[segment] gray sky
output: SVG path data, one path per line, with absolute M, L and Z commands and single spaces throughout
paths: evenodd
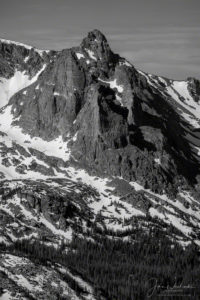
M 184 79 L 190 76 L 196 77 L 200 79 L 200 0 L 194 0 L 80 0 L 0 0 L 0 37 L 10 39 L 33 45 L 42 49 L 61 49 L 70 47 L 79 44 L 83 37 L 87 36 L 87 32 L 93 29 L 100 29 L 106 36 L 112 49 L 132 62 L 135 66 L 144 71 L 176 79 Z

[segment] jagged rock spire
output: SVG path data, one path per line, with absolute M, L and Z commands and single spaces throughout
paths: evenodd
M 107 60 L 112 60 L 113 54 L 113 53 L 111 50 L 106 38 L 99 30 L 96 29 L 90 32 L 89 32 L 87 37 L 83 39 L 82 43 L 81 44 L 81 48 L 82 48 L 87 51 L 88 50 L 92 51 L 98 59 L 109 61 Z

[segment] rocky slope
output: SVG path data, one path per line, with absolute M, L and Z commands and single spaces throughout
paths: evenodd
M 177 81 L 145 73 L 137 69 L 125 59 L 112 52 L 104 34 L 94 29 L 82 42 L 80 46 L 60 51 L 42 51 L 27 45 L 0 39 L 0 200 L 0 242 L 10 245 L 16 241 L 25 239 L 42 241 L 47 245 L 58 247 L 62 244 L 66 252 L 73 235 L 95 240 L 94 228 L 98 228 L 99 234 L 114 235 L 118 238 L 129 239 L 131 230 L 137 225 L 147 232 L 151 227 L 168 228 L 165 235 L 185 246 L 192 241 L 200 246 L 200 205 L 199 201 L 200 147 L 200 83 L 197 79 L 189 78 L 185 81 Z M 0 267 L 7 283 L 11 278 L 19 293 L 23 292 L 20 288 L 20 281 L 13 279 L 12 269 L 7 268 L 10 257 L 4 256 Z M 45 296 L 32 293 L 34 300 Z M 34 276 L 37 277 L 38 270 L 33 268 Z

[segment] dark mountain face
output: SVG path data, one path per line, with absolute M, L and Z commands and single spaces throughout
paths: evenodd
M 123 238 L 130 242 L 138 238 L 144 232 L 151 233 L 158 230 L 171 241 L 175 240 L 184 247 L 192 242 L 200 246 L 200 206 L 199 202 L 200 146 L 200 83 L 197 79 L 189 78 L 185 81 L 177 81 L 145 73 L 137 69 L 125 59 L 112 52 L 104 35 L 99 30 L 92 30 L 79 46 L 59 51 L 40 50 L 15 42 L 0 40 L 0 222 L 0 241 L 10 245 L 25 239 L 45 247 L 50 243 L 56 247 L 61 244 L 62 251 L 67 251 L 74 235 L 92 242 L 101 237 L 115 237 L 123 242 Z M 61 279 L 57 263 L 51 276 Z M 5 266 L 0 264 L 0 271 L 7 268 L 6 262 L 12 257 L 4 257 Z M 36 288 L 36 299 L 47 299 L 48 290 L 39 298 Z M 29 250 L 30 244 L 22 245 L 17 248 L 20 252 L 24 246 Z M 87 293 L 92 296 L 91 287 L 87 285 Z M 72 280 L 73 274 L 67 273 Z M 76 277 L 76 281 L 80 283 L 80 278 Z M 86 278 L 92 282 L 91 276 Z M 83 275 L 81 270 L 76 270 Z

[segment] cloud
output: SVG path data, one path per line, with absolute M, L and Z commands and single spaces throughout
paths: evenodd
M 200 78 L 200 59 L 199 61 L 200 56 L 199 52 L 200 46 L 200 26 L 170 27 L 167 27 L 143 29 L 139 29 L 136 32 L 127 34 L 111 34 L 108 38 L 113 49 L 128 59 L 139 68 L 151 73 L 157 74 L 179 79 L 184 79 L 187 77 L 192 76 Z

